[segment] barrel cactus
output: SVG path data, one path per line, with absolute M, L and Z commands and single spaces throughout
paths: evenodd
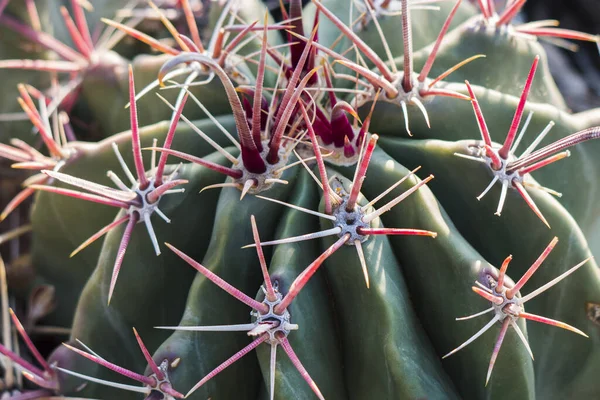
M 0 26 L 13 34 L 0 38 L 0 72 L 8 89 L 0 107 L 5 116 L 0 123 L 0 166 L 34 173 L 5 175 L 23 187 L 2 205 L 0 276 L 3 340 L 0 350 L 4 372 L 0 398 L 212 399 L 544 399 L 600 397 L 600 271 L 593 255 L 600 255 L 600 216 L 596 202 L 600 192 L 595 175 L 599 168 L 600 109 L 571 114 L 551 75 L 540 39 L 600 42 L 594 35 L 557 28 L 554 21 L 511 23 L 526 1 L 443 2 L 394 0 L 291 0 L 281 6 L 278 22 L 258 0 L 200 1 L 186 0 L 123 4 L 106 0 L 37 2 L 0 0 Z M 30 221 L 15 224 L 24 211 Z

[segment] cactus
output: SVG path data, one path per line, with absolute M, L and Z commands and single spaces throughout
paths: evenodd
M 35 55 L 0 38 L 0 73 L 12 91 L 0 108 L 19 124 L 1 122 L 0 158 L 13 168 L 31 172 L 0 215 L 0 244 L 13 243 L 0 260 L 3 341 L 0 347 L 4 369 L 0 398 L 293 399 L 464 399 L 503 398 L 534 399 L 593 398 L 600 396 L 600 272 L 593 256 L 600 254 L 600 221 L 596 205 L 600 110 L 571 115 L 551 76 L 539 37 L 565 46 L 568 40 L 599 42 L 598 36 L 557 28 L 552 20 L 513 25 L 512 20 L 526 1 L 511 1 L 500 11 L 494 1 L 460 2 L 353 0 L 291 0 L 277 23 L 257 0 L 150 2 L 122 7 L 109 1 L 72 1 L 61 7 L 37 8 L 33 1 L 0 1 L 0 25 L 25 37 Z M 31 220 L 24 226 L 11 226 L 11 215 L 27 209 Z M 18 243 L 30 256 L 31 267 L 22 267 Z

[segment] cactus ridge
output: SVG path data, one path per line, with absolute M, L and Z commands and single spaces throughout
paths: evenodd
M 363 243 L 367 241 L 370 235 L 411 235 L 436 237 L 437 233 L 425 230 L 415 229 L 387 228 L 372 228 L 369 223 L 391 209 L 422 186 L 426 185 L 434 177 L 432 175 L 421 181 L 410 189 L 390 201 L 379 209 L 372 210 L 373 205 L 385 195 L 401 184 L 416 171 L 413 171 L 397 182 L 368 204 L 361 206 L 356 203 L 374 150 L 378 139 L 378 135 L 372 135 L 363 150 L 361 158 L 357 164 L 353 180 L 351 184 L 352 189 L 348 192 L 338 177 L 334 176 L 329 180 L 322 157 L 317 157 L 318 168 L 321 174 L 320 181 L 313 175 L 318 185 L 322 188 L 325 207 L 324 213 L 310 210 L 262 196 L 260 198 L 278 203 L 305 213 L 315 215 L 332 222 L 332 228 L 293 237 L 289 237 L 260 243 L 263 246 L 267 246 L 291 243 L 331 236 L 339 236 L 339 243 L 355 247 L 361 265 L 367 289 L 370 287 L 368 269 L 363 250 Z M 320 154 L 319 148 L 315 146 L 315 153 Z M 259 246 L 255 244 L 243 247 Z

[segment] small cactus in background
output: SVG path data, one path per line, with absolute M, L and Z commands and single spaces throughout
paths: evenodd
M 0 29 L 17 34 L 18 40 L 0 39 L 0 69 L 7 91 L 0 105 L 0 170 L 32 171 L 10 175 L 2 205 L 0 272 L 3 374 L 0 398 L 291 399 L 496 399 L 594 398 L 600 396 L 600 275 L 594 255 L 600 255 L 597 172 L 600 168 L 600 110 L 570 115 L 549 71 L 540 39 L 571 48 L 570 40 L 599 42 L 598 36 L 557 28 L 556 20 L 511 24 L 526 1 L 474 2 L 347 0 L 292 0 L 281 6 L 282 21 L 276 22 L 259 0 L 197 1 L 156 1 L 116 5 L 109 1 L 70 1 L 0 0 Z M 476 317 L 494 314 L 483 327 Z M 501 145 L 494 142 L 501 132 L 509 132 Z M 537 289 L 519 293 L 524 285 Z

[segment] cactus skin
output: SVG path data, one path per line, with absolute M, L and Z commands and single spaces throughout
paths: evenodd
M 185 302 L 186 293 L 193 276 L 193 271 L 187 268 L 174 268 L 181 265 L 173 255 L 169 254 L 160 255 L 160 263 L 155 262 L 155 258 L 150 241 L 144 233 L 145 227 L 139 223 L 134 230 L 130 244 L 133 254 L 128 251 L 113 298 L 107 307 L 107 293 L 114 262 L 114 256 L 119 245 L 124 227 L 112 231 L 107 235 L 96 267 L 82 292 L 75 315 L 72 328 L 72 339 L 77 338 L 100 354 L 112 354 L 124 343 L 117 343 L 104 340 L 106 336 L 121 335 L 134 350 L 136 346 L 131 335 L 125 335 L 131 330 L 131 326 L 135 326 L 149 348 L 156 348 L 167 336 L 166 332 L 153 329 L 153 326 L 175 324 L 178 320 L 179 316 L 169 310 L 182 308 Z M 216 173 L 189 164 L 181 170 L 180 176 L 189 178 L 189 192 L 181 195 L 175 195 L 161 200 L 161 208 L 172 220 L 171 226 L 160 228 L 164 235 L 163 240 L 176 241 L 192 254 L 199 255 L 204 253 L 210 232 L 205 226 L 193 222 L 206 220 L 210 221 L 215 212 L 212 207 L 196 208 L 195 218 L 187 218 L 190 214 L 179 214 L 177 210 L 183 210 L 186 204 L 193 204 L 198 191 L 208 184 L 216 183 L 220 177 Z M 144 366 L 139 364 L 142 360 L 138 356 L 138 352 L 122 352 L 110 361 L 134 371 L 143 370 Z M 110 310 L 110 322 L 103 319 L 90 321 L 88 315 L 106 314 Z M 164 292 L 164 284 L 169 281 L 180 289 L 172 293 Z M 81 366 L 76 371 L 95 376 L 103 376 Z M 214 208 L 218 192 L 206 194 L 213 198 L 212 204 Z M 137 300 L 134 304 L 127 299 L 134 294 Z M 149 311 L 140 315 L 139 306 Z M 221 158 L 212 156 L 213 160 L 223 162 Z M 126 259 L 140 261 L 136 265 Z M 189 226 L 184 230 L 180 230 L 183 225 Z M 131 282 L 124 286 L 122 282 Z M 187 282 L 187 286 L 182 286 L 183 282 Z M 96 396 L 93 391 L 89 396 Z M 183 245 L 185 240 L 189 244 Z
M 513 233 L 538 222 L 532 213 L 525 214 L 527 206 L 513 195 L 506 200 L 511 202 L 502 216 L 508 222 L 499 224 L 493 213 L 494 203 L 477 201 L 469 192 L 473 193 L 472 187 L 482 184 L 487 178 L 485 173 L 470 173 L 468 184 L 458 182 L 465 165 L 452 153 L 469 142 L 417 141 L 401 145 L 401 140 L 390 140 L 390 152 L 406 160 L 409 166 L 412 157 L 420 163 L 426 158 L 430 163 L 423 168 L 434 168 L 435 164 L 449 167 L 444 171 L 454 171 L 431 185 L 433 192 L 447 205 L 446 209 L 461 232 L 488 259 L 500 260 L 507 254 L 512 253 L 515 259 L 534 260 L 551 236 L 550 232 L 531 230 L 528 239 L 529 246 L 519 248 L 517 253 L 517 244 L 521 239 Z M 593 344 L 583 339 L 570 342 L 568 346 L 561 339 L 561 335 L 548 335 L 548 330 L 537 324 L 528 326 L 529 337 L 536 360 L 536 389 L 549 396 L 552 391 L 559 391 L 563 397 L 587 395 L 591 388 L 581 384 L 580 378 L 598 367 L 598 357 Z M 576 263 L 590 255 L 590 250 L 577 224 L 561 205 L 550 195 L 533 193 L 534 200 L 546 214 L 552 228 L 552 233 L 570 240 L 570 246 L 558 246 L 548 261 L 561 267 L 539 271 L 530 282 L 531 287 L 536 287 L 552 279 Z M 573 275 L 571 281 L 565 281 L 563 286 L 554 288 L 553 294 L 548 296 L 546 301 L 529 304 L 529 311 L 539 314 L 547 313 L 551 308 L 556 313 L 557 319 L 568 318 L 569 323 L 574 324 L 590 332 L 594 332 L 593 323 L 586 315 L 585 303 L 597 297 L 600 283 L 598 270 L 596 266 Z M 580 369 L 576 372 L 571 371 L 572 366 L 559 373 L 560 367 L 550 372 L 543 363 L 537 364 L 541 359 L 558 360 L 562 354 L 578 354 L 581 358 L 576 364 Z M 472 217 L 477 218 L 479 224 L 495 226 L 494 233 L 482 240 L 480 233 L 473 229 Z M 437 188 L 445 184 L 464 188 L 454 192 L 452 200 L 444 201 L 442 193 L 448 188 Z M 488 210 L 466 219 L 462 210 L 471 207 L 480 207 Z M 524 260 L 523 264 L 515 264 L 511 274 L 518 276 L 524 272 L 523 267 L 528 267 L 528 262 Z M 573 292 L 560 300 L 560 292 L 570 290 L 577 290 L 577 296 L 572 296 Z M 561 373 L 560 383 L 556 383 L 558 375 L 553 379 L 546 377 Z M 563 307 L 569 307 L 566 303 L 571 303 L 572 309 L 566 314 Z M 423 151 L 427 151 L 427 156 L 423 158 Z M 561 345 L 551 343 L 559 340 Z
M 348 391 L 345 386 L 342 371 L 339 367 L 342 363 L 342 352 L 339 345 L 339 335 L 334 318 L 334 309 L 330 303 L 328 281 L 321 274 L 313 277 L 303 290 L 304 296 L 297 298 L 289 308 L 294 323 L 298 324 L 303 334 L 298 336 L 299 331 L 290 333 L 290 343 L 308 371 L 314 376 L 324 397 L 328 399 L 348 399 Z M 281 292 L 286 293 L 296 276 L 320 254 L 318 243 L 312 241 L 279 245 L 273 252 L 269 270 L 274 281 L 278 283 Z M 314 395 L 287 358 L 279 356 L 275 381 L 277 398 L 284 399 L 294 398 L 301 399 L 313 399 Z M 318 219 L 307 219 L 301 212 L 294 210 L 285 210 L 274 237 L 290 237 L 317 230 Z M 289 201 L 301 207 L 310 208 L 318 199 L 317 188 L 307 173 L 300 175 Z M 269 346 L 258 346 L 257 355 L 263 375 L 265 385 L 269 387 L 269 363 L 270 357 Z M 334 335 L 321 335 L 324 331 L 337 333 Z M 319 340 L 304 340 L 303 337 L 319 338 Z M 318 379 L 327 375 L 328 379 Z M 259 292 L 260 298 L 263 293 Z
M 402 398 L 413 399 L 539 399 L 594 398 L 600 396 L 600 339 L 597 320 L 591 317 L 589 304 L 600 304 L 600 271 L 594 259 L 525 307 L 525 311 L 571 324 L 589 335 L 588 339 L 522 318 L 518 323 L 536 357 L 533 361 L 513 328 L 508 330 L 490 380 L 486 384 L 486 373 L 501 324 L 495 323 L 489 331 L 448 359 L 442 357 L 477 332 L 489 319 L 454 320 L 484 310 L 489 304 L 471 290 L 476 283 L 487 288 L 498 278 L 500 265 L 509 254 L 514 257 L 504 285 L 515 286 L 510 277 L 521 277 L 554 235 L 561 241 L 522 291 L 526 295 L 594 254 L 600 255 L 598 214 L 595 200 L 600 194 L 594 177 L 599 168 L 595 140 L 572 148 L 571 158 L 533 173 L 534 179 L 565 194 L 560 200 L 533 190 L 530 194 L 549 222 L 549 230 L 513 190 L 509 191 L 501 217 L 494 215 L 500 190 L 495 186 L 481 202 L 475 199 L 491 180 L 487 167 L 458 158 L 455 153 L 466 154 L 480 136 L 470 100 L 434 96 L 424 104 L 429 120 L 414 106 L 404 116 L 399 106 L 379 98 L 369 119 L 373 98 L 357 109 L 371 134 L 365 140 L 366 177 L 356 180 L 362 161 L 350 166 L 307 166 L 318 179 L 325 171 L 337 196 L 350 196 L 351 186 L 361 185 L 358 207 L 366 204 L 403 178 L 407 180 L 364 212 L 369 213 L 416 187 L 401 203 L 367 223 L 370 229 L 413 229 L 437 233 L 425 237 L 371 234 L 361 246 L 369 278 L 367 288 L 356 246 L 352 241 L 330 254 L 326 250 L 339 239 L 337 235 L 263 247 L 271 278 L 283 296 L 292 291 L 296 277 L 324 253 L 328 256 L 287 309 L 300 329 L 290 331 L 288 342 L 326 399 Z M 233 182 L 213 169 L 185 162 L 177 178 L 189 180 L 184 191 L 161 200 L 161 209 L 171 220 L 170 225 L 152 217 L 163 254 L 157 257 L 141 223 L 135 226 L 111 303 L 107 304 L 112 269 L 126 226 L 122 225 L 72 259 L 68 254 L 92 234 L 115 219 L 115 209 L 45 192 L 37 193 L 32 211 L 32 253 L 38 279 L 55 286 L 58 306 L 47 322 L 72 329 L 67 344 L 81 348 L 80 341 L 108 361 L 149 377 L 153 372 L 141 355 L 131 328 L 137 329 L 157 365 L 168 359 L 170 384 L 182 394 L 252 340 L 243 332 L 204 332 L 156 328 L 251 323 L 250 310 L 166 248 L 166 241 L 259 303 L 265 297 L 256 249 L 246 247 L 254 242 L 250 219 L 255 216 L 262 243 L 332 229 L 331 213 L 319 187 L 301 165 L 287 169 L 281 177 L 288 184 L 278 184 L 255 197 L 230 186 L 202 191 L 206 186 Z M 530 39 L 502 36 L 471 28 L 480 15 L 467 3 L 460 5 L 451 29 L 443 41 L 430 76 L 437 75 L 478 52 L 488 56 L 462 67 L 441 82 L 440 87 L 468 95 L 464 80 L 470 80 L 495 142 L 509 128 L 527 72 L 536 53 L 542 57 L 523 116 L 535 110 L 521 147 L 528 146 L 551 119 L 557 122 L 542 144 L 553 142 L 571 133 L 600 124 L 599 109 L 571 116 L 548 71 L 542 47 Z M 126 57 L 131 60 L 139 89 L 154 80 L 171 55 L 137 54 L 142 46 L 120 45 L 119 67 L 112 76 L 88 74 L 83 83 L 81 107 L 73 111 L 100 125 L 104 141 L 81 145 L 81 156 L 59 171 L 105 185 L 107 170 L 120 170 L 110 144 L 117 141 L 128 165 L 133 165 L 131 136 L 129 121 Z M 275 371 L 275 391 L 270 390 L 270 345 L 261 344 L 189 395 L 189 399 L 313 399 L 317 396 L 279 346 Z M 138 102 L 142 149 L 165 140 L 172 111 L 150 92 Z M 422 67 L 453 4 L 442 3 L 442 11 L 413 11 L 415 69 Z M 234 137 L 242 136 L 221 83 L 217 80 L 190 90 Z M 48 358 L 62 368 L 103 380 L 132 383 L 61 345 Z M 142 396 L 90 382 L 81 390 L 82 379 L 58 373 L 57 396 L 136 399 Z M 226 168 L 233 165 L 181 121 L 171 147 Z M 235 157 L 240 154 L 218 128 L 189 99 L 182 114 Z M 372 20 L 358 35 L 385 61 L 386 55 Z M 329 47 L 339 35 L 338 30 L 321 14 L 317 42 Z M 300 95 L 290 123 L 301 121 L 301 130 L 314 122 L 302 117 L 313 107 Z M 245 24 L 265 19 L 254 1 L 247 0 L 240 11 Z M 384 34 L 388 39 L 398 32 L 399 17 L 380 17 Z M 322 3 L 344 19 L 349 15 L 347 0 L 329 0 Z M 404 43 L 396 39 L 390 46 L 398 69 L 402 71 Z M 315 13 L 314 3 L 304 8 L 305 36 L 309 38 Z M 254 62 L 239 64 L 251 87 L 256 87 Z M 109 0 L 98 4 L 97 14 L 110 17 L 115 6 Z M 321 214 L 314 215 L 267 200 L 263 196 Z M 158 91 L 174 104 L 179 90 Z M 282 43 L 281 39 L 272 30 L 267 37 L 271 47 Z M 338 100 L 353 105 L 353 94 L 337 93 Z M 218 11 L 215 7 L 209 17 L 208 31 L 215 27 Z M 262 47 L 257 39 L 240 54 L 248 54 Z M 264 87 L 274 86 L 274 74 L 268 68 Z M 297 147 L 302 158 L 313 156 L 309 146 Z M 301 79 L 322 75 L 317 69 L 303 72 Z M 329 115 L 325 96 L 314 98 Z M 335 88 L 351 87 L 346 81 L 333 79 Z M 410 138 L 405 130 L 405 118 L 410 118 Z M 344 51 L 345 38 L 336 49 Z
M 54 315 L 52 323 L 62 326 L 71 326 L 77 300 L 86 282 L 96 267 L 101 245 L 100 240 L 72 258 L 68 255 L 98 230 L 112 221 L 115 215 L 114 208 L 96 204 L 89 204 L 70 198 L 41 192 L 32 213 L 32 220 L 41 226 L 49 229 L 41 229 L 34 239 L 33 245 L 34 262 L 41 277 L 60 287 L 59 296 L 64 297 Z M 61 171 L 75 174 L 79 177 L 101 183 L 110 184 L 105 172 L 111 170 L 118 171 L 120 167 L 111 146 L 112 143 L 117 143 L 126 161 L 131 162 L 132 158 L 130 133 L 128 131 L 97 144 L 86 147 L 85 154 L 72 164 L 66 167 Z M 174 146 L 187 149 L 200 157 L 209 153 L 209 147 L 204 141 L 198 140 L 196 133 L 183 124 L 178 127 L 174 140 Z M 144 127 L 140 132 L 143 147 L 152 146 L 152 140 L 164 141 L 169 127 L 168 123 L 164 122 Z M 196 122 L 196 126 L 208 132 L 214 130 L 215 140 L 223 145 L 227 144 L 223 135 L 219 135 L 216 127 L 209 121 Z M 227 116 L 218 119 L 229 130 L 233 129 L 233 120 Z M 86 224 L 77 223 L 86 219 Z
M 597 189 L 595 182 L 582 176 L 580 180 L 573 180 L 574 174 L 579 175 L 580 171 L 595 170 L 598 166 L 598 159 L 594 156 L 600 143 L 593 141 L 571 148 L 572 155 L 569 159 L 535 172 L 534 177 L 540 184 L 549 186 L 563 194 L 559 201 L 574 217 L 587 237 L 593 253 L 598 255 L 598 241 L 590 238 L 597 238 L 598 214 L 591 197 L 579 195 L 583 192 L 594 193 Z M 426 106 L 430 112 L 431 130 L 423 123 L 420 114 L 411 119 L 411 129 L 416 139 L 436 139 L 454 141 L 477 139 L 479 137 L 476 118 L 465 118 L 469 109 L 472 113 L 471 104 L 438 97 Z M 520 147 L 523 152 L 551 120 L 556 123 L 541 145 L 553 142 L 572 133 L 598 124 L 598 109 L 579 115 L 569 115 L 545 104 L 527 103 L 523 114 L 525 118 L 530 112 L 534 112 Z M 500 142 L 508 131 L 519 99 L 495 91 L 473 86 L 473 90 L 476 94 L 491 132 L 492 140 Z M 374 120 L 389 118 L 392 108 L 382 107 Z M 475 198 L 487 185 L 471 190 Z M 524 80 L 526 72 L 522 71 L 520 82 Z M 498 195 L 491 194 L 490 198 L 498 199 Z M 398 135 L 390 130 L 389 135 Z M 468 169 L 469 161 L 463 161 L 466 165 Z

